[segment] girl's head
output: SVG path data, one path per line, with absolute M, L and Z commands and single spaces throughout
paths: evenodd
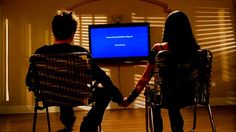
M 180 11 L 172 11 L 167 17 L 165 24 L 163 39 L 163 42 L 168 42 L 170 50 L 176 54 L 182 56 L 182 54 L 185 55 L 189 52 L 189 53 L 192 52 L 192 51 L 200 48 L 197 44 L 192 32 L 191 25 L 188 18 L 186 14 Z

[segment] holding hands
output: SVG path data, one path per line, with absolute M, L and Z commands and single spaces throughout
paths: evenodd
M 127 96 L 125 99 L 124 97 L 124 99 L 119 105 L 119 106 L 126 107 L 131 104 L 128 100 Z
M 130 95 L 126 98 L 124 98 L 124 99 L 120 104 L 119 102 L 119 106 L 126 107 L 129 105 L 139 96 L 140 92 L 137 92 L 134 88 Z

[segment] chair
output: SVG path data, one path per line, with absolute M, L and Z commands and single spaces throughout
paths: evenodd
M 181 106 L 185 107 L 186 106 L 193 106 L 193 126 L 190 132 L 194 132 L 196 127 L 197 109 L 197 105 L 202 105 L 207 106 L 209 118 L 211 123 L 212 131 L 216 132 L 215 122 L 214 121 L 213 116 L 209 102 L 211 82 L 212 57 L 212 53 L 208 50 L 204 49 L 202 50 L 198 50 L 191 59 L 187 59 L 183 61 L 179 61 L 174 59 L 170 51 L 165 50 L 158 52 L 156 57 L 156 61 L 154 73 L 154 84 L 148 84 L 145 89 L 146 114 L 146 131 L 154 132 L 153 113 L 153 107 L 165 108 L 168 106 L 169 100 L 173 93 L 177 95 L 181 95 L 182 100 L 183 101 L 179 102 Z
M 46 115 L 47 119 L 48 131 L 51 132 L 50 121 L 49 116 L 48 107 L 53 106 L 72 106 L 72 107 L 76 106 L 87 105 L 91 103 L 92 95 L 92 90 L 93 86 L 92 86 L 91 63 L 91 59 L 88 53 L 82 52 L 76 52 L 72 53 L 65 53 L 43 54 L 33 54 L 30 59 L 30 65 L 33 70 L 32 70 L 34 78 L 32 80 L 33 83 L 30 89 L 34 92 L 35 100 L 34 115 L 33 128 L 33 132 L 36 130 L 37 111 L 40 110 L 46 109 Z

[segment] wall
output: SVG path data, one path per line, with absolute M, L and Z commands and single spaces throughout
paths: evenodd
M 52 0 L 48 3 L 37 0 L 32 1 L 30 0 L 23 1 L 15 0 L 4 0 L 2 6 L 2 10 L 3 12 L 1 20 L 9 19 L 9 97 L 9 101 L 5 101 L 5 92 L 6 85 L 4 84 L 5 80 L 5 72 L 6 74 L 4 63 L 0 63 L 2 68 L 0 73 L 2 82 L 0 88 L 1 92 L 0 113 L 10 113 L 31 112 L 33 109 L 32 105 L 34 100 L 32 94 L 33 93 L 28 92 L 27 88 L 25 84 L 25 76 L 29 65 L 28 60 L 30 55 L 34 52 L 36 48 L 40 47 L 41 45 L 49 42 L 47 37 L 50 37 L 50 26 L 51 18 L 54 14 L 56 9 L 59 9 L 73 4 L 73 2 L 68 3 L 66 0 L 58 2 L 57 0 Z M 1 56 L 5 57 L 4 52 L 1 52 Z M 3 60 L 5 63 L 5 58 Z M 73 1 L 76 3 L 76 0 Z M 5 40 L 2 41 L 5 42 Z
M 28 58 L 36 49 L 44 44 L 52 43 L 53 38 L 51 34 L 50 24 L 51 18 L 54 14 L 56 9 L 67 8 L 72 8 L 80 15 L 102 14 L 107 16 L 108 23 L 112 23 L 111 16 L 114 15 L 123 15 L 123 18 L 121 22 L 130 22 L 137 19 L 139 17 L 145 18 L 145 20 L 151 20 L 150 17 L 155 18 L 159 17 L 163 18 L 167 15 L 163 7 L 140 0 L 118 0 L 114 1 L 108 0 L 96 0 L 79 6 L 80 3 L 86 2 L 89 0 L 81 0 L 79 3 L 78 0 L 70 0 L 70 3 L 66 0 L 60 0 L 60 3 L 56 0 L 45 1 L 33 0 L 26 0 L 22 1 L 16 0 L 3 0 L 3 1 L 0 7 L 0 16 L 2 25 L 0 27 L 2 36 L 0 37 L 2 43 L 0 52 L 1 56 L 0 77 L 0 113 L 13 113 L 32 112 L 33 98 L 32 93 L 28 92 L 25 83 L 25 76 L 28 66 Z M 213 77 L 212 76 L 213 86 L 211 92 L 211 101 L 213 105 L 219 105 L 236 104 L 236 97 L 235 88 L 236 77 L 234 68 L 236 64 L 235 58 L 235 25 L 235 7 L 233 7 L 232 0 L 227 0 L 223 1 L 219 0 L 211 0 L 207 1 L 203 0 L 194 0 L 190 1 L 186 0 L 167 0 L 165 1 L 170 9 L 176 9 L 184 11 L 188 15 L 192 25 L 194 33 L 201 46 L 212 49 L 214 54 Z M 114 82 L 121 90 L 123 94 L 127 96 L 142 74 L 145 65 L 133 64 L 121 64 L 117 65 L 105 64 L 100 64 L 109 74 Z M 7 17 L 9 21 L 9 93 L 9 101 L 5 101 L 6 96 L 5 91 L 5 68 L 4 21 Z M 151 26 L 151 44 L 161 41 L 161 36 L 163 24 Z M 220 25 L 230 26 L 228 31 L 221 31 L 220 35 L 218 34 L 214 34 L 206 35 L 198 30 L 206 26 L 208 30 L 215 28 L 219 28 Z M 210 17 L 217 19 L 230 18 L 225 21 L 221 20 L 226 23 L 210 23 Z M 131 107 L 143 107 L 143 102 L 140 104 Z M 111 108 L 117 108 L 117 105 L 111 104 Z M 132 13 L 134 13 L 136 18 L 132 18 Z M 204 21 L 209 24 L 202 24 L 201 21 Z M 222 49 L 225 47 L 230 47 L 230 49 Z M 208 17 L 203 20 L 204 15 Z M 204 11 L 199 11 L 199 9 L 204 9 Z M 218 38 L 214 38 L 214 36 L 219 36 Z M 156 0 L 148 0 L 151 2 Z M 217 46 L 220 42 L 221 46 Z M 143 101 L 143 97 L 139 99 Z M 228 40 L 220 41 L 224 39 Z M 212 41 L 217 40 L 217 42 Z

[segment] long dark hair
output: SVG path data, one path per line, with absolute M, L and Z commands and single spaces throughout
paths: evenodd
M 171 13 L 170 13 L 167 18 L 165 24 L 165 26 L 163 38 L 163 42 L 168 42 L 169 48 L 171 52 L 173 52 L 176 57 L 183 58 L 189 57 L 193 52 L 200 48 L 200 47 L 197 43 L 192 32 L 191 26 L 188 18 L 183 12 L 179 11 L 175 11 Z

